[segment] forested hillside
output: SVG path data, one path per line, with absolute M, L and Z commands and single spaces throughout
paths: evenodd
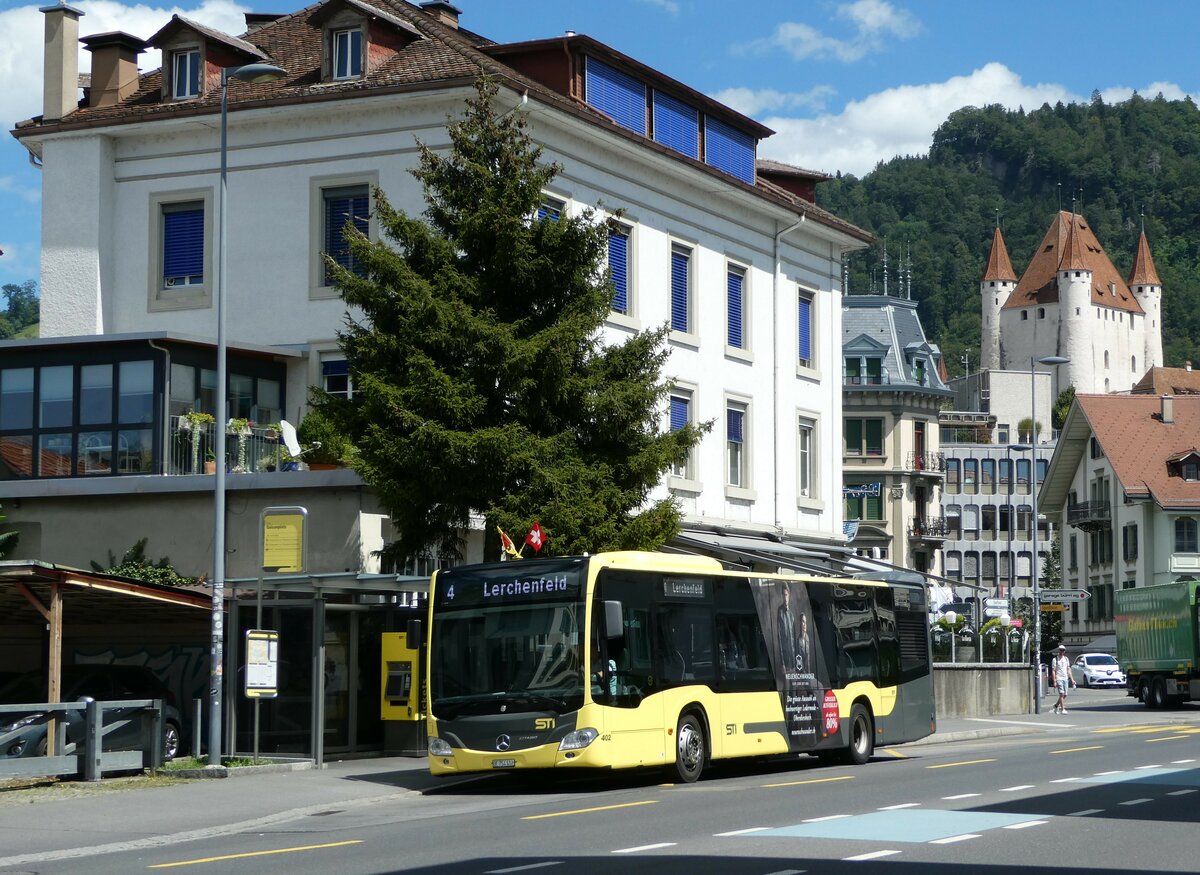
M 890 292 L 896 289 L 900 255 L 911 250 L 913 298 L 918 300 L 926 335 L 941 345 L 951 374 L 961 373 L 963 351 L 968 351 L 972 371 L 978 367 L 980 335 L 979 282 L 986 264 L 992 232 L 998 217 L 1016 273 L 1020 276 L 1058 210 L 1075 208 L 1087 219 L 1121 276 L 1128 276 L 1144 213 L 1145 228 L 1164 289 L 1163 338 L 1165 365 L 1182 366 L 1185 360 L 1200 361 L 1200 112 L 1192 101 L 1146 100 L 1137 95 L 1117 105 L 1106 104 L 1095 94 L 1090 104 L 1046 105 L 1034 112 L 1010 111 L 998 106 L 964 108 L 951 115 L 935 133 L 928 157 L 897 157 L 860 179 L 846 175 L 819 186 L 818 203 L 881 238 L 878 245 L 851 258 L 850 291 L 862 294 L 882 286 L 883 238 L 889 250 Z

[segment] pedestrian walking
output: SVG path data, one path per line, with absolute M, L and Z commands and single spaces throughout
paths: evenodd
M 1070 671 L 1070 662 L 1066 654 L 1065 645 L 1060 644 L 1056 656 L 1052 662 L 1052 678 L 1058 693 L 1058 699 L 1053 709 L 1056 714 L 1067 714 L 1066 703 L 1068 686 L 1072 687 L 1076 686 Z

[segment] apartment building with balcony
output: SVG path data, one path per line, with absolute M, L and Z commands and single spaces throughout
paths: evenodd
M 843 300 L 842 331 L 843 387 L 843 501 L 847 530 L 856 554 L 920 572 L 941 574 L 940 549 L 948 533 L 940 499 L 946 470 L 938 428 L 938 410 L 953 397 L 942 376 L 940 349 L 926 339 L 913 300 L 885 295 L 847 295 Z

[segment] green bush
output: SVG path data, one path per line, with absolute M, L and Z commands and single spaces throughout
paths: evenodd
M 336 429 L 331 419 L 318 407 L 311 407 L 297 429 L 297 437 L 304 451 L 303 460 L 310 463 L 343 465 L 349 463 L 354 451 L 353 445 L 347 437 Z

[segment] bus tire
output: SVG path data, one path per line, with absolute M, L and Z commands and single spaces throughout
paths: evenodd
M 702 723 L 695 713 L 690 711 L 681 715 L 677 725 L 675 767 L 679 780 L 684 783 L 693 783 L 699 779 L 704 767 L 706 755 L 706 741 Z
M 852 706 L 849 722 L 849 746 L 845 753 L 846 760 L 850 763 L 856 765 L 863 765 L 869 761 L 873 753 L 874 735 L 873 722 L 867 708 L 858 702 Z
M 1161 709 L 1167 707 L 1168 699 L 1164 680 L 1160 677 L 1156 677 L 1151 682 L 1147 697 L 1147 706 L 1153 709 Z

